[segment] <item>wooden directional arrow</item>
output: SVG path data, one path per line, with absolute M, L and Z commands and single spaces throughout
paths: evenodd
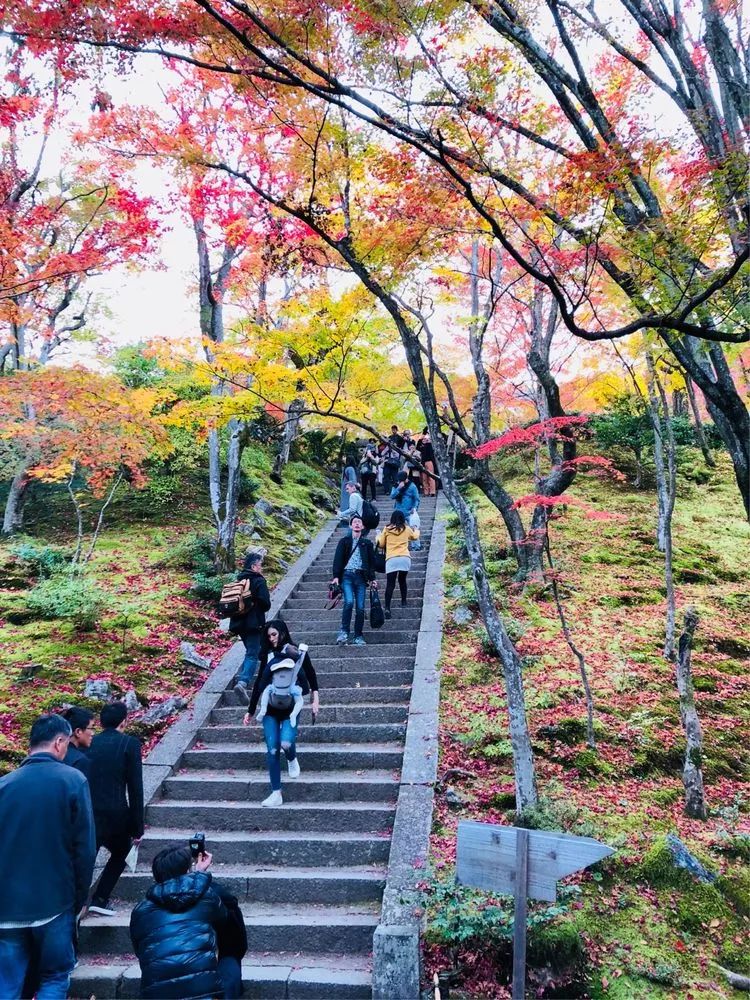
M 488 890 L 512 894 L 516 891 L 517 872 L 516 847 L 518 828 L 462 821 L 458 827 L 457 862 L 457 879 L 460 883 Z M 526 894 L 529 898 L 552 902 L 556 901 L 556 884 L 559 879 L 589 866 L 613 853 L 613 849 L 593 839 L 552 832 L 529 830 L 528 835 L 528 872 Z
M 491 891 L 513 894 L 515 899 L 513 950 L 513 1000 L 523 1000 L 525 993 L 527 898 L 555 902 L 557 881 L 614 853 L 614 849 L 593 839 L 557 833 L 463 821 L 458 825 L 456 876 L 459 883 Z

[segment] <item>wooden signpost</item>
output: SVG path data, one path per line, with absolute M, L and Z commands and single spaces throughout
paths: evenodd
M 459 883 L 481 889 L 514 895 L 513 974 L 512 1000 L 523 1000 L 525 994 L 527 907 L 528 898 L 552 902 L 556 901 L 556 884 L 559 879 L 585 868 L 614 853 L 614 849 L 593 839 L 557 833 L 463 821 L 458 826 L 456 877 Z

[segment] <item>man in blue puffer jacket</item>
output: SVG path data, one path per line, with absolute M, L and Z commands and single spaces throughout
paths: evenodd
M 152 868 L 155 884 L 150 887 L 145 898 L 133 910 L 130 923 L 131 940 L 141 968 L 141 997 L 151 1000 L 195 1000 L 199 998 L 219 998 L 234 1000 L 242 995 L 241 960 L 247 950 L 247 937 L 243 917 L 236 898 L 217 882 L 208 871 L 212 858 L 208 853 L 199 856 L 194 865 L 189 847 L 178 845 L 164 849 L 153 859 Z

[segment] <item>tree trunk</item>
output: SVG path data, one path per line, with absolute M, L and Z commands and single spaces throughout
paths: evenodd
M 479 606 L 489 638 L 500 657 L 505 682 L 510 739 L 513 751 L 514 772 L 517 812 L 521 814 L 537 804 L 538 799 L 533 757 L 526 713 L 521 663 L 520 658 L 497 611 L 487 576 L 476 516 L 455 485 L 451 469 L 449 475 L 443 475 L 443 489 L 460 522 L 472 569 L 472 576 Z M 439 457 L 441 472 L 445 467 L 444 456 Z
M 25 505 L 31 480 L 28 475 L 28 471 L 24 468 L 15 475 L 11 483 L 5 507 L 2 532 L 5 536 L 20 532 L 23 527 L 23 518 Z
M 279 475 L 290 459 L 291 446 L 298 435 L 302 412 L 305 406 L 304 399 L 298 398 L 291 401 L 287 408 L 285 417 L 282 441 L 278 455 L 279 461 L 278 466 L 275 470 Z
M 649 409 L 654 435 L 654 452 L 657 486 L 657 504 L 658 510 L 657 543 L 660 550 L 664 552 L 665 560 L 666 614 L 664 656 L 673 661 L 675 654 L 675 597 L 673 567 L 672 521 L 676 497 L 676 447 L 667 396 L 654 364 L 652 354 L 647 356 L 647 385 Z
M 685 814 L 692 818 L 706 819 L 706 809 L 702 771 L 702 731 L 695 704 L 691 659 L 692 642 L 698 622 L 698 616 L 694 608 L 688 608 L 685 614 L 684 629 L 680 637 L 676 668 L 676 678 L 680 704 L 680 715 L 686 739 L 686 749 L 683 770 L 683 781 L 685 792 Z
M 686 389 L 691 411 L 693 415 L 693 423 L 695 435 L 707 466 L 715 469 L 716 463 L 709 446 L 702 420 L 693 382 L 688 376 L 685 377 Z
M 642 453 L 640 448 L 635 448 L 633 449 L 636 465 L 636 476 L 633 482 L 633 486 L 637 489 L 641 487 L 643 474 Z
M 214 559 L 216 570 L 220 573 L 235 571 L 235 548 L 241 480 L 241 461 L 246 442 L 246 434 L 244 424 L 234 417 L 228 424 L 229 438 L 227 449 L 227 481 L 223 509 L 217 520 L 217 538 Z
M 708 411 L 728 451 L 733 464 L 735 476 L 748 519 L 750 519 L 750 413 L 738 391 L 730 370 L 721 344 L 711 343 L 704 353 L 695 338 L 688 337 L 681 339 L 671 338 L 662 331 L 661 335 L 687 374 L 702 391 Z
M 592 749 L 596 748 L 594 725 L 594 706 L 592 692 L 585 657 L 574 641 L 567 619 L 560 595 L 551 549 L 549 536 L 548 523 L 545 524 L 545 548 L 551 572 L 551 584 L 560 623 L 566 643 L 577 660 L 581 677 L 585 700 L 587 716 L 587 743 Z

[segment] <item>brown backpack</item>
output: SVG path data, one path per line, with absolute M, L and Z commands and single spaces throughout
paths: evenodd
M 235 582 L 227 583 L 222 589 L 218 605 L 220 615 L 232 617 L 247 614 L 252 608 L 251 579 L 244 579 Z

